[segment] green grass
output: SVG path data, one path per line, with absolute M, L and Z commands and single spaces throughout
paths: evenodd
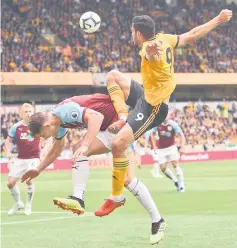
M 95 217 L 91 215 L 79 216 L 58 210 L 52 203 L 52 198 L 56 196 L 66 196 L 71 193 L 71 172 L 48 172 L 43 174 L 36 180 L 36 193 L 32 210 L 46 212 L 55 211 L 59 213 L 35 213 L 28 217 L 20 213 L 13 216 L 7 216 L 6 211 L 14 204 L 6 187 L 7 176 L 2 176 L 2 247 L 7 248 L 103 248 L 114 248 L 123 247 L 134 248 L 149 247 L 150 220 L 147 214 L 130 193 L 124 190 L 128 200 L 125 207 L 120 208 L 109 216 L 102 218 Z M 146 184 L 155 200 L 162 215 L 167 220 L 168 228 L 165 238 L 158 246 L 164 248 L 232 248 L 237 247 L 237 161 L 224 161 L 222 162 L 194 163 L 183 165 L 186 182 L 187 192 L 183 194 L 176 192 L 174 186 L 167 178 L 153 179 L 150 174 L 150 166 L 137 171 L 137 175 Z M 86 203 L 87 213 L 92 212 L 102 204 L 104 198 L 109 195 L 111 182 L 111 170 L 91 170 L 91 172 L 86 194 Z M 22 199 L 25 199 L 24 185 L 21 185 L 22 193 Z M 25 222 L 30 220 L 39 222 Z

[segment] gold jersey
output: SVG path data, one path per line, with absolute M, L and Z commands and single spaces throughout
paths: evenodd
M 179 41 L 179 36 L 167 34 L 159 33 L 151 40 L 143 43 L 142 48 L 140 52 L 141 58 L 141 70 L 142 80 L 144 88 L 145 98 L 148 103 L 154 106 L 158 105 L 171 95 L 175 88 L 176 84 L 174 73 L 174 50 L 177 46 Z M 147 45 L 155 40 L 157 40 L 161 45 L 162 49 L 161 58 L 157 61 L 151 61 L 147 60 L 145 56 L 146 54 L 145 50 Z

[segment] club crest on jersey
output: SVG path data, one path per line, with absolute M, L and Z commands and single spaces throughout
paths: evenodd
M 78 117 L 78 112 L 74 111 L 71 113 L 71 118 L 73 119 L 77 119 Z

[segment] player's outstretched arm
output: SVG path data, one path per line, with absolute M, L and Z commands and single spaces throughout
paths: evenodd
M 33 169 L 26 172 L 23 176 L 21 181 L 23 181 L 21 182 L 27 181 L 27 182 L 36 177 L 44 170 L 53 162 L 54 162 L 59 155 L 60 155 L 64 148 L 65 140 L 65 138 L 61 138 L 63 139 L 55 139 L 54 143 L 49 151 L 43 160 L 40 164 L 37 169 Z
M 231 19 L 232 15 L 232 11 L 227 9 L 223 10 L 222 10 L 219 15 L 214 18 L 210 21 L 202 25 L 198 26 L 194 28 L 188 32 L 181 35 L 179 35 L 179 45 L 177 46 L 183 46 L 187 44 L 195 41 L 200 39 L 206 35 L 214 29 L 221 24 L 228 22 Z
M 180 147 L 180 151 L 179 149 L 180 154 L 186 153 L 185 152 L 186 139 L 184 134 L 182 130 L 180 133 L 176 133 L 176 135 L 180 136 L 181 142 Z
M 85 155 L 86 157 L 86 152 L 87 152 L 89 147 L 93 141 L 100 130 L 104 117 L 105 116 L 100 113 L 91 109 L 86 109 L 86 111 L 83 118 L 83 122 L 87 125 L 87 132 L 80 147 L 77 149 L 73 155 L 73 162 L 75 163 L 77 159 L 81 156 Z
M 54 162 L 61 153 L 63 151 L 65 144 L 65 137 L 61 139 L 55 139 L 53 144 L 51 148 L 43 160 L 40 164 L 38 168 L 39 172 L 41 172 L 47 168 L 50 164 Z
M 87 109 L 85 114 L 84 115 L 84 122 L 87 126 L 87 133 L 84 139 L 82 144 L 85 145 L 89 146 L 93 141 L 100 130 L 102 123 L 104 119 L 104 115 L 96 111 L 89 109 Z
M 12 157 L 11 151 L 11 147 L 13 139 L 12 137 L 8 136 L 5 142 L 4 150 L 6 154 L 6 155 L 8 158 L 9 159 L 13 158 Z

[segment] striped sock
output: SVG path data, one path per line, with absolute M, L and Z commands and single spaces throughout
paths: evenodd
M 123 92 L 118 84 L 111 84 L 107 86 L 108 92 L 113 103 L 114 107 L 120 118 L 122 117 L 126 117 L 127 119 L 128 113 L 128 109 L 125 102 L 125 97 Z
M 128 158 L 113 158 L 113 165 L 112 182 L 112 196 L 121 196 L 125 181 L 125 178 L 128 170 L 129 162 Z

